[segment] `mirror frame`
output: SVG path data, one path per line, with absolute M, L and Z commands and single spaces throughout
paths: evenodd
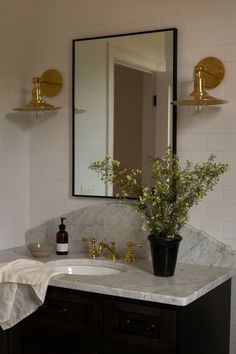
M 154 30 L 137 32 L 125 33 L 109 35 L 95 37 L 79 38 L 72 41 L 73 45 L 72 54 L 72 196 L 85 198 L 89 197 L 96 198 L 107 198 L 118 199 L 114 196 L 90 195 L 81 195 L 75 193 L 75 166 L 74 162 L 75 158 L 75 116 L 74 112 L 75 108 L 75 46 L 77 42 L 83 41 L 87 41 L 96 39 L 100 39 L 118 37 L 136 35 L 142 34 L 163 32 L 172 31 L 173 33 L 173 91 L 172 93 L 174 102 L 177 98 L 177 28 L 165 28 L 161 29 Z M 174 153 L 178 152 L 177 151 L 177 106 L 172 104 L 172 148 Z

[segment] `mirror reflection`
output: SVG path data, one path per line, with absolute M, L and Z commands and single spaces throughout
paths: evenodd
M 143 181 L 148 184 L 149 180 L 148 156 L 157 157 L 162 156 L 168 146 L 172 145 L 175 151 L 176 131 L 175 125 L 176 119 L 176 108 L 170 104 L 176 97 L 176 29 L 171 29 L 125 35 L 97 38 L 73 40 L 74 53 L 73 60 L 73 196 L 93 196 L 114 197 L 116 192 L 112 186 L 105 185 L 96 173 L 88 168 L 91 162 L 98 160 L 103 160 L 106 154 L 112 158 L 120 161 L 124 167 L 141 169 Z

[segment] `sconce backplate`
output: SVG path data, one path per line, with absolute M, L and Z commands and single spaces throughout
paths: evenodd
M 50 70 L 45 71 L 41 77 L 40 83 L 42 94 L 46 96 L 51 97 L 56 96 L 61 91 L 62 83 L 62 79 L 61 75 L 57 70 L 53 69 L 48 69 Z
M 217 87 L 222 81 L 224 77 L 225 73 L 224 65 L 223 64 L 218 58 L 212 57 L 207 57 L 203 59 L 195 66 L 195 70 L 199 66 L 203 68 L 202 75 L 203 73 L 204 81 L 204 87 L 207 89 L 211 89 Z

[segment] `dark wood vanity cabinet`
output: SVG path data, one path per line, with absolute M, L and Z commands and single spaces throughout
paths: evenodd
M 60 288 L 49 287 L 44 305 L 40 309 L 11 329 L 0 333 L 5 339 L 0 336 L 1 354 L 147 354 L 229 354 L 230 299 L 230 280 L 186 306 L 174 306 L 101 295 Z

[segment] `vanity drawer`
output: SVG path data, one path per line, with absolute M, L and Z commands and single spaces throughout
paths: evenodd
M 126 302 L 106 301 L 104 307 L 104 323 L 106 336 L 111 339 L 114 339 L 143 346 L 150 346 L 164 350 L 170 351 L 174 351 L 176 346 L 176 311 L 157 307 L 159 306 L 134 304 Z
M 35 313 L 30 316 L 30 323 L 37 322 L 37 326 L 41 323 L 43 329 L 45 325 L 50 327 L 50 331 L 55 324 L 56 328 L 56 332 L 60 334 L 60 330 L 64 333 L 65 330 L 76 332 L 88 333 L 99 335 L 102 331 L 102 323 L 101 319 L 102 313 L 102 304 L 100 300 L 90 296 L 81 294 L 76 291 L 66 291 L 66 289 L 59 289 L 49 288 L 44 304 Z

